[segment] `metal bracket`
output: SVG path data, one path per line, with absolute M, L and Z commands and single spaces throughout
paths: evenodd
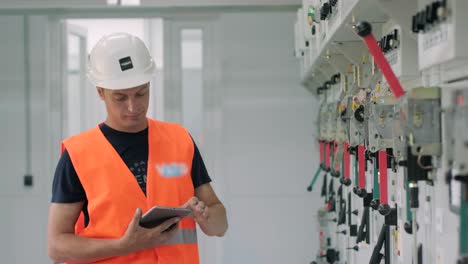
M 336 131 L 337 119 L 338 114 L 337 113 L 337 104 L 336 102 L 334 103 L 329 103 L 327 106 L 327 111 L 328 115 L 326 120 L 327 131 L 325 135 L 324 134 L 325 140 L 330 141 L 330 142 L 335 140 Z
M 406 119 L 406 115 L 401 103 L 394 106 L 394 117 L 392 127 L 393 140 L 392 147 L 394 151 L 394 156 L 396 162 L 402 161 L 407 159 L 406 155 L 407 151 L 407 143 L 405 131 L 406 127 L 405 125 Z
M 409 143 L 413 155 L 421 156 L 422 155 L 429 155 L 440 156 L 442 151 L 441 136 L 441 91 L 440 87 L 419 87 L 411 89 L 407 102 L 407 120 L 406 125 L 409 138 Z
M 354 147 L 359 145 L 363 145 L 365 141 L 365 120 L 359 120 L 355 117 L 361 114 L 357 113 L 356 112 L 356 111 L 360 111 L 360 109 L 356 109 L 351 116 L 349 126 L 349 141 L 351 146 Z M 364 116 L 364 114 L 361 115 Z
M 388 148 L 393 148 L 393 138 L 392 127 L 394 120 L 394 107 L 396 103 L 395 97 L 391 96 L 384 96 L 378 98 L 376 103 L 371 105 L 370 110 L 369 123 L 368 127 L 369 129 L 368 148 L 372 152 L 374 152 Z
M 319 126 L 319 139 L 322 140 L 326 140 L 328 133 L 328 121 L 329 117 L 328 106 L 324 101 L 321 106 L 320 109 L 318 120 Z

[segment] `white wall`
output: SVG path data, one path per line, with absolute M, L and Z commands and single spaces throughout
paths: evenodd
M 87 30 L 88 44 L 87 50 L 90 52 L 92 48 L 103 36 L 119 32 L 129 33 L 139 37 L 139 38 L 144 39 L 144 19 L 70 19 L 66 21 L 71 24 L 79 26 Z M 161 61 L 157 57 L 156 59 L 159 67 Z
M 0 55 L 6 63 L 2 63 L 0 67 L 0 85 L 2 93 L 0 101 L 0 136 L 1 140 L 0 163 L 2 170 L 0 181 L 0 231 L 2 235 L 0 241 L 0 253 L 2 257 L 2 263 L 49 263 L 46 251 L 47 214 L 50 196 L 51 174 L 50 158 L 53 147 L 58 154 L 59 144 L 52 145 L 51 140 L 52 135 L 49 120 L 53 118 L 50 111 L 53 107 L 50 99 L 46 74 L 48 53 L 44 52 L 47 44 L 48 33 L 46 27 L 47 20 L 42 17 L 35 17 L 25 21 L 23 17 L 4 17 L 0 18 L 0 32 L 9 37 L 0 39 Z M 23 187 L 23 176 L 27 173 L 31 173 L 33 177 L 33 187 Z M 30 113 L 30 126 L 26 125 L 26 112 Z M 28 157 L 32 158 L 29 170 L 27 167 Z M 30 54 L 25 61 L 25 53 Z M 26 148 L 28 141 L 33 143 Z M 28 80 L 30 84 L 28 92 Z M 29 93 L 29 97 L 24 97 Z
M 4 63 L 0 64 L 0 77 L 3 88 L 4 95 L 0 97 L 0 120 L 2 124 L 0 131 L 2 135 L 1 140 L 2 150 L 0 158 L 2 167 L 10 169 L 8 175 L 16 174 L 19 181 L 21 175 L 25 173 L 26 143 L 25 122 L 26 114 L 25 89 L 26 91 L 24 78 L 26 70 L 24 66 L 24 44 L 18 47 L 18 43 L 24 43 L 23 19 L 20 17 L 2 17 L 0 24 L 0 31 L 5 32 L 8 38 L 2 38 L 1 45 L 1 55 L 10 63 Z M 16 193 L 20 190 L 15 181 L 8 181 L 0 186 L 1 192 Z
M 203 45 L 211 45 L 204 48 L 215 58 L 204 57 L 203 112 L 203 135 L 199 147 L 213 181 L 212 185 L 227 208 L 230 228 L 225 238 L 206 238 L 203 234 L 199 234 L 200 252 L 202 263 L 308 263 L 314 259 L 318 245 L 317 226 L 314 216 L 318 207 L 323 202 L 310 200 L 315 194 L 306 193 L 306 188 L 312 177 L 317 165 L 317 147 L 313 142 L 314 120 L 319 106 L 299 84 L 298 65 L 292 53 L 293 35 L 291 28 L 294 18 L 294 13 L 260 13 L 240 14 L 221 14 L 212 21 L 215 28 L 213 38 Z M 177 67 L 172 67 L 165 86 L 166 105 L 164 117 L 173 122 L 183 122 L 185 108 L 191 104 L 183 103 L 183 98 L 191 93 L 179 88 L 180 82 Z M 177 56 L 177 44 L 166 38 L 165 44 L 172 48 L 164 51 L 166 56 Z M 178 24 L 173 21 L 165 28 L 172 34 L 177 34 Z M 171 61 L 176 64 L 179 59 L 167 60 L 165 71 Z M 190 132 L 193 127 L 186 123 Z
M 223 198 L 228 210 L 230 229 L 223 242 L 223 252 L 222 263 L 309 263 L 313 258 L 318 242 L 314 217 L 318 202 L 312 200 L 312 195 L 306 192 L 306 187 L 316 168 L 317 159 L 313 141 L 314 121 L 317 110 L 317 104 L 307 92 L 298 83 L 298 64 L 292 55 L 293 39 L 292 27 L 295 14 L 277 13 L 253 14 L 223 14 L 217 24 L 220 53 L 221 75 L 220 88 L 222 92 L 222 117 L 221 156 L 223 167 L 213 179 L 223 178 L 225 192 Z

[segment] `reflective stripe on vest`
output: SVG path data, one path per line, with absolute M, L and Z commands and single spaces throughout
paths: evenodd
M 191 171 L 194 149 L 193 142 L 189 134 L 181 126 L 148 119 L 148 135 L 147 194 L 144 195 L 133 174 L 112 146 L 107 140 L 98 127 L 65 140 L 63 144 L 69 153 L 71 160 L 86 193 L 88 204 L 89 221 L 88 226 L 84 227 L 78 221 L 75 229 L 77 235 L 93 238 L 120 238 L 125 232 L 137 208 L 141 208 L 144 213 L 155 205 L 174 207 L 181 206 L 195 195 L 191 175 Z M 199 264 L 195 221 L 186 217 L 180 221 L 178 229 L 173 237 L 163 245 L 121 257 L 117 257 L 93 263 L 118 263 Z
M 195 244 L 197 243 L 197 239 L 196 230 L 194 229 L 178 229 L 172 238 L 165 242 L 163 245 L 167 245 L 186 244 Z

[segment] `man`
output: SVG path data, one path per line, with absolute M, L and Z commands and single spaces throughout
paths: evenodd
M 147 48 L 139 38 L 128 34 L 118 33 L 103 37 L 90 52 L 88 76 L 95 86 L 100 97 L 105 103 L 107 114 L 105 122 L 93 129 L 64 140 L 62 144 L 62 154 L 55 173 L 52 198 L 49 215 L 48 238 L 48 254 L 55 263 L 87 263 L 91 262 L 106 263 L 129 263 L 186 264 L 199 263 L 195 228 L 196 222 L 208 236 L 223 236 L 227 229 L 226 211 L 210 185 L 210 179 L 197 147 L 188 133 L 181 126 L 153 120 L 146 117 L 149 102 L 150 82 L 155 66 Z M 183 219 L 176 218 L 170 219 L 151 229 L 140 227 L 139 222 L 141 215 L 155 205 L 188 208 L 192 210 L 191 216 Z

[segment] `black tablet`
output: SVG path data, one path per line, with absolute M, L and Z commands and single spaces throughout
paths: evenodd
M 151 228 L 155 227 L 159 225 L 165 221 L 171 218 L 178 217 L 183 218 L 187 216 L 192 212 L 190 209 L 182 208 L 178 208 L 158 206 L 154 206 L 147 212 L 143 215 L 139 222 L 140 226 L 147 228 Z

